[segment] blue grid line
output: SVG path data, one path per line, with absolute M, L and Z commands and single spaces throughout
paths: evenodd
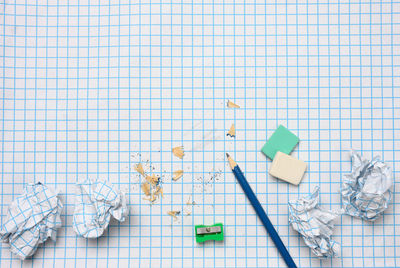
M 395 232 L 399 204 L 396 196 L 382 221 L 370 225 L 348 217 L 342 217 L 335 233 L 342 246 L 343 258 L 336 260 L 318 261 L 287 224 L 287 200 L 306 194 L 318 183 L 321 187 L 321 204 L 334 209 L 340 206 L 337 191 L 341 177 L 350 170 L 346 150 L 353 146 L 368 156 L 381 153 L 398 177 L 398 122 L 399 56 L 399 2 L 388 2 L 323 3 L 224 1 L 220 2 L 142 1 L 131 3 L 123 0 L 116 2 L 71 1 L 67 4 L 42 2 L 33 4 L 18 0 L 4 5 L 3 33 L 2 182 L 1 212 L 3 216 L 7 206 L 28 181 L 41 179 L 61 189 L 63 194 L 65 227 L 59 231 L 59 242 L 42 245 L 30 266 L 67 265 L 100 266 L 104 264 L 120 266 L 239 266 L 284 266 L 225 164 L 223 153 L 229 150 L 241 165 L 296 260 L 302 266 L 395 266 L 399 263 L 398 236 Z M 133 214 L 125 224 L 111 224 L 107 236 L 94 242 L 77 239 L 70 231 L 73 206 L 73 186 L 76 180 L 87 176 L 109 179 L 123 188 L 127 187 Z M 294 153 L 308 162 L 310 169 L 299 188 L 293 188 L 267 176 L 268 164 L 259 149 L 278 123 L 284 123 L 303 140 Z M 160 203 L 150 207 L 141 199 L 140 182 L 133 180 L 135 173 L 131 154 L 139 152 L 141 161 L 149 160 L 159 169 L 154 172 L 168 177 L 179 162 L 185 170 L 185 177 L 176 183 L 164 182 L 170 191 Z M 222 218 L 226 226 L 227 234 L 225 244 L 196 245 L 187 231 L 195 224 Z M 191 216 L 172 224 L 166 210 L 183 208 L 188 193 L 200 203 L 193 207 Z M 207 182 L 194 180 L 218 168 L 222 169 L 223 181 L 214 182 L 210 191 L 206 192 Z M 182 162 L 172 158 L 169 146 L 176 143 L 188 147 L 187 156 Z M 0 251 L 2 266 L 20 265 L 3 246 Z M 237 137 L 233 140 L 225 136 L 226 125 L 232 122 L 236 125 Z M 242 105 L 240 110 L 227 110 L 224 104 L 228 98 Z M 189 150 L 200 144 L 201 152 Z

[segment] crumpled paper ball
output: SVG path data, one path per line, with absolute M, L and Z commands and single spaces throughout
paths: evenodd
M 60 216 L 63 206 L 56 193 L 45 185 L 39 182 L 27 184 L 23 193 L 12 202 L 8 209 L 6 221 L 1 227 L 0 232 L 0 240 L 10 245 L 11 251 L 23 260 L 35 253 L 39 245 L 44 242 L 49 238 L 56 242 L 57 229 L 61 227 L 61 220 Z
M 355 151 L 353 150 L 350 152 L 352 161 L 352 172 L 344 176 L 340 191 L 342 198 L 342 205 L 346 214 L 364 219 L 368 221 L 373 221 L 383 214 L 391 200 L 392 194 L 390 189 L 393 184 L 391 168 L 387 164 L 380 160 L 379 156 L 374 157 L 371 161 L 363 157 Z
M 317 256 L 321 258 L 335 257 L 339 256 L 340 249 L 340 245 L 331 238 L 334 226 L 333 222 L 341 213 L 341 211 L 335 212 L 321 208 L 318 204 L 319 194 L 320 187 L 316 187 L 309 196 L 294 200 L 289 201 L 289 222 L 295 230 L 301 234 L 307 246 L 311 248 L 312 252 Z
M 90 178 L 84 181 L 76 184 L 77 187 L 76 200 L 73 219 L 73 229 L 78 235 L 87 238 L 96 238 L 102 235 L 109 224 L 111 217 L 112 216 L 120 222 L 124 222 L 129 212 L 127 205 L 126 197 L 124 193 L 117 189 L 114 185 L 107 181 L 98 180 L 93 182 Z

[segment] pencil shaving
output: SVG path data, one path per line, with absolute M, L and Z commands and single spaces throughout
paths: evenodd
M 164 196 L 163 193 L 163 189 L 159 186 L 158 186 L 155 191 L 154 194 L 154 196 L 158 196 L 160 193 L 163 199 Z
M 142 199 L 148 201 L 152 203 L 156 200 L 156 198 L 154 195 L 148 198 L 145 197 L 145 198 Z
M 166 213 L 174 218 L 174 220 L 177 220 L 178 219 L 177 216 L 178 215 L 180 214 L 180 211 L 169 211 Z
M 195 201 L 191 201 L 191 196 L 189 196 L 188 201 L 187 200 L 186 205 L 195 205 L 196 204 Z
M 182 177 L 183 175 L 183 170 L 178 170 L 173 172 L 173 178 L 171 178 L 175 181 L 176 181 Z
M 228 133 L 227 132 L 227 136 L 234 137 L 235 137 L 235 133 L 236 133 L 234 124 L 232 124 Z
M 234 103 L 229 100 L 228 99 L 227 106 L 229 108 L 240 108 L 240 106 Z
M 176 147 L 172 149 L 172 153 L 177 157 L 181 159 L 183 159 L 184 153 L 183 146 L 179 146 L 177 147 Z
M 143 182 L 141 186 L 142 190 L 146 196 L 150 196 L 150 184 L 146 182 Z
M 138 163 L 134 168 L 135 170 L 143 176 L 145 177 L 145 173 L 143 167 L 141 163 Z
M 159 184 L 159 180 L 160 178 L 155 175 L 148 175 L 150 176 L 146 176 L 145 178 L 151 185 L 155 186 Z
M 159 199 L 161 194 L 162 199 L 164 197 L 162 185 L 161 177 L 154 174 L 152 175 L 146 175 L 145 169 L 146 165 L 144 167 L 142 163 L 137 163 L 139 164 L 134 165 L 134 169 L 145 178 L 142 180 L 141 188 L 145 196 L 143 200 L 149 201 L 151 205 L 152 204 Z M 150 165 L 150 170 L 154 170 L 154 166 Z

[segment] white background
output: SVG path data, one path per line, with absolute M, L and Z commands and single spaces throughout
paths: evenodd
M 393 200 L 383 218 L 371 224 L 348 216 L 339 217 L 333 238 L 342 245 L 341 258 L 319 261 L 288 224 L 288 201 L 310 193 L 316 184 L 321 187 L 321 206 L 331 209 L 340 209 L 339 189 L 341 178 L 351 169 L 348 151 L 352 147 L 369 158 L 378 154 L 393 168 L 395 179 L 399 178 L 400 68 L 400 3 L 396 1 L 382 3 L 329 1 L 290 2 L 234 1 L 78 1 L 17 1 L 3 3 L 1 21 L 2 54 L 1 118 L 1 221 L 4 222 L 8 204 L 21 192 L 26 182 L 42 181 L 61 190 L 61 198 L 65 206 L 62 218 L 64 226 L 59 230 L 56 243 L 49 241 L 42 245 L 32 259 L 21 262 L 11 254 L 5 243 L 0 250 L 0 266 L 48 267 L 52 266 L 175 267 L 286 267 L 227 166 L 224 156 L 225 152 L 231 153 L 242 168 L 297 264 L 304 267 L 332 266 L 383 267 L 400 265 L 399 182 L 395 181 Z M 78 239 L 72 229 L 74 182 L 88 177 L 108 179 L 128 193 L 131 212 L 129 219 L 122 224 L 112 221 L 107 233 L 97 240 Z M 301 141 L 293 155 L 308 163 L 308 171 L 299 187 L 289 185 L 268 176 L 267 170 L 271 162 L 259 150 L 280 123 L 299 135 Z M 138 161 L 150 162 L 144 166 L 163 177 L 165 198 L 151 206 L 144 199 L 140 187 L 141 177 L 132 169 Z M 210 224 L 224 222 L 225 238 L 224 243 L 195 244 L 194 224 Z M 184 145 L 186 153 L 182 161 L 171 155 L 171 147 Z M 176 182 L 171 182 L 171 171 L 185 169 L 184 177 Z M 232 110 L 225 108 L 228 98 L 240 105 L 242 109 Z M 235 140 L 225 135 L 232 123 L 237 127 Z M 167 213 L 170 209 L 183 211 L 176 222 Z M 196 205 L 185 205 L 190 196 Z

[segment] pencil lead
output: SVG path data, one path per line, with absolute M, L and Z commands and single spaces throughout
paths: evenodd
M 226 155 L 227 157 L 231 157 L 230 156 L 227 152 Z

